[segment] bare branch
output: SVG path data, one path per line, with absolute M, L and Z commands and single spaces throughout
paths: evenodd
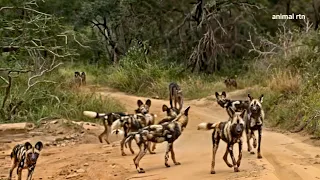
M 5 77 L 0 76 L 0 80 L 1 79 L 7 84 L 9 84 L 9 81 L 4 78 Z
M 41 12 L 30 8 L 24 7 L 1 7 L 0 9 L 0 13 L 2 10 L 11 9 L 21 9 L 34 12 L 38 14 L 45 15 L 46 16 L 50 16 L 48 17 L 52 16 L 52 15 Z
M 25 94 L 34 86 L 39 83 L 55 83 L 57 82 L 45 80 L 41 81 L 37 81 L 33 83 L 31 83 L 32 80 L 36 78 L 40 77 L 44 75 L 44 73 L 46 73 L 50 72 L 58 67 L 64 63 L 59 63 L 53 66 L 52 63 L 50 69 L 46 69 L 42 71 L 38 74 L 31 76 L 28 80 L 28 86 L 24 93 Z
M 253 42 L 252 41 L 251 35 L 249 31 L 249 40 L 246 41 L 250 42 L 251 45 L 253 49 L 251 49 L 250 48 L 249 53 L 252 52 L 256 52 L 260 55 L 258 56 L 264 56 L 272 54 L 277 54 L 274 52 L 272 52 L 276 49 L 274 48 L 269 52 L 263 52 L 257 49 L 256 48 Z

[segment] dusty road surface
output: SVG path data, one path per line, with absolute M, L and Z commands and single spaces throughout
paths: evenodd
M 117 179 L 121 180 L 128 179 L 136 179 L 155 180 L 164 179 L 181 180 L 229 179 L 298 180 L 302 179 L 309 180 L 320 180 L 320 148 L 302 142 L 303 138 L 264 130 L 262 138 L 262 151 L 263 159 L 257 159 L 255 155 L 248 154 L 245 142 L 243 149 L 243 157 L 239 173 L 234 173 L 232 168 L 228 168 L 222 158 L 227 144 L 221 141 L 216 158 L 216 174 L 210 175 L 210 165 L 212 156 L 211 131 L 198 131 L 196 127 L 200 122 L 212 122 L 223 121 L 227 119 L 227 115 L 224 109 L 218 107 L 215 101 L 202 99 L 203 100 L 186 101 L 184 107 L 191 106 L 188 126 L 181 136 L 174 144 L 176 158 L 182 165 L 174 166 L 170 158 L 171 168 L 164 167 L 164 155 L 166 143 L 158 144 L 155 155 L 146 154 L 139 165 L 147 171 L 143 174 L 137 174 L 133 162 L 134 156 L 126 149 L 127 156 L 120 156 L 119 137 L 112 137 L 114 142 L 109 145 L 99 143 L 97 136 L 102 131 L 101 126 L 86 125 L 85 128 L 75 127 L 72 123 L 61 125 L 56 121 L 33 132 L 18 134 L 0 134 L 0 179 L 6 179 L 10 165 L 9 152 L 15 143 L 28 141 L 34 142 L 41 140 L 46 143 L 37 165 L 34 175 L 34 180 L 43 179 L 65 180 L 64 179 L 102 180 Z M 98 89 L 100 93 L 105 96 L 109 95 L 118 99 L 124 103 L 128 110 L 134 110 L 138 99 L 146 100 L 147 98 L 136 97 L 116 92 L 111 92 L 107 89 Z M 150 112 L 156 113 L 159 120 L 165 115 L 160 109 L 164 103 L 169 105 L 167 100 L 152 100 Z M 230 97 L 238 97 L 240 93 L 231 93 Z M 139 152 L 137 146 L 134 144 L 135 153 Z M 236 144 L 235 151 L 236 158 L 238 154 Z

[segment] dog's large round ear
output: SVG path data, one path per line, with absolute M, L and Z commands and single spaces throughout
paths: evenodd
M 222 97 L 223 95 L 225 99 L 226 97 L 227 96 L 225 91 L 223 91 L 222 93 Z
M 260 101 L 261 104 L 263 101 L 264 95 L 262 93 L 259 99 Z
M 164 104 L 162 107 L 162 111 L 164 112 L 168 110 L 169 109 L 167 105 Z
M 251 102 L 253 98 L 253 97 L 248 93 L 248 97 Z
M 244 117 L 246 110 L 245 108 L 241 113 L 240 116 L 241 118 L 245 118 Z
M 150 107 L 151 105 L 151 100 L 149 99 L 147 99 L 146 104 L 147 105 Z
M 185 116 L 188 116 L 190 107 L 189 105 L 185 110 L 184 113 Z
M 32 146 L 30 142 L 26 142 L 24 145 L 25 149 L 28 150 L 32 148 Z
M 43 148 L 43 143 L 40 141 L 35 144 L 35 148 L 39 151 L 41 151 Z
M 233 117 L 235 113 L 235 111 L 230 107 L 228 107 L 227 110 L 227 112 L 230 118 L 234 118 Z
M 218 100 L 219 93 L 217 92 L 215 92 L 215 95 Z
M 143 103 L 143 102 L 139 99 L 137 102 L 138 107 L 139 107 L 144 104 Z

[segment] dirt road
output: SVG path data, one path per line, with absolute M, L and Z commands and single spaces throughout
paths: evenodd
M 302 179 L 311 180 L 320 180 L 320 148 L 302 142 L 301 138 L 297 138 L 279 133 L 264 130 L 262 138 L 262 151 L 263 159 L 257 159 L 255 155 L 248 154 L 246 144 L 244 144 L 243 157 L 239 173 L 234 173 L 232 168 L 228 168 L 222 158 L 226 145 L 224 142 L 220 143 L 216 163 L 216 175 L 210 175 L 210 165 L 212 156 L 211 131 L 197 131 L 197 125 L 202 122 L 210 122 L 223 121 L 227 119 L 227 115 L 224 109 L 217 106 L 216 102 L 207 100 L 198 100 L 194 101 L 186 101 L 184 107 L 191 106 L 190 113 L 190 120 L 188 126 L 181 136 L 174 144 L 176 159 L 182 164 L 178 166 L 173 165 L 172 160 L 169 161 L 172 166 L 169 168 L 164 167 L 164 154 L 166 143 L 158 144 L 155 155 L 147 154 L 142 160 L 140 166 L 146 170 L 146 174 L 138 174 L 133 164 L 133 159 L 135 155 L 131 155 L 128 149 L 125 149 L 128 155 L 124 157 L 120 155 L 119 141 L 115 141 L 110 145 L 99 143 L 96 135 L 102 131 L 101 127 L 84 134 L 80 141 L 69 146 L 61 147 L 45 147 L 41 155 L 34 175 L 34 179 L 51 179 L 58 180 L 67 179 L 102 180 L 117 179 L 121 180 L 126 179 L 144 179 L 148 180 L 171 179 L 179 180 L 186 179 L 190 180 L 207 179 L 241 179 L 288 180 L 298 180 Z M 6 178 L 10 162 L 8 155 L 13 144 L 20 141 L 23 142 L 27 140 L 34 142 L 39 139 L 43 139 L 43 136 L 18 136 L 14 138 L 14 142 L 5 146 L 2 143 L 2 149 L 0 149 L 0 178 Z M 128 110 L 132 110 L 136 108 L 136 102 L 139 98 L 145 101 L 148 98 L 141 98 L 127 95 L 123 93 L 110 93 L 106 90 L 100 89 L 102 95 L 110 95 L 120 100 L 126 105 Z M 158 100 L 153 100 L 150 111 L 157 114 L 159 119 L 165 115 L 161 110 L 163 103 L 168 104 L 168 101 Z M 0 135 L 0 140 L 4 140 L 9 137 Z M 134 145 L 136 154 L 138 151 L 137 146 Z M 234 148 L 236 157 L 238 148 Z M 116 136 L 113 140 L 120 140 Z M 47 139 L 54 138 L 48 136 Z

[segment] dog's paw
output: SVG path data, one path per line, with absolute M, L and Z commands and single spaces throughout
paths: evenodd
M 181 163 L 180 162 L 176 162 L 173 164 L 177 165 L 181 165 Z
M 257 156 L 258 159 L 262 159 L 262 156 L 259 152 Z
M 145 173 L 145 170 L 142 168 L 141 167 L 138 171 L 138 173 Z
M 169 164 L 165 163 L 166 168 L 167 167 L 171 167 Z
M 234 172 L 240 172 L 239 168 L 237 167 L 235 167 L 234 170 Z
M 212 174 L 216 174 L 217 173 L 213 170 L 212 169 L 210 173 Z
M 135 154 L 135 152 L 133 151 L 130 152 L 133 154 Z
M 255 154 L 255 152 L 253 151 L 251 151 L 250 154 Z
M 150 154 L 156 154 L 156 152 L 150 152 Z
M 231 164 L 227 164 L 228 167 L 231 168 L 234 166 Z
M 123 151 L 122 156 L 126 156 L 126 155 Z

